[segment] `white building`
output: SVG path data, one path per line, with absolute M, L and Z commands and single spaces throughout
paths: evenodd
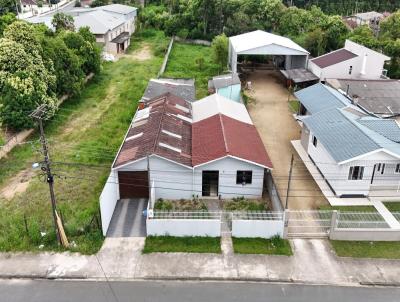
M 386 61 L 390 60 L 390 57 L 375 51 L 349 40 L 346 40 L 344 48 L 339 49 L 313 59 L 309 60 L 308 65 L 308 69 L 318 77 L 322 82 L 329 78 L 348 79 L 379 79 L 386 76 L 386 70 L 383 68 Z
M 304 122 L 301 137 L 301 146 L 307 154 L 309 158 L 318 169 L 320 176 L 314 175 L 314 178 L 322 177 L 330 187 L 334 195 L 338 197 L 354 197 L 375 195 L 385 190 L 392 192 L 391 196 L 400 194 L 398 190 L 400 183 L 400 127 L 394 119 L 382 119 L 370 116 L 356 106 L 350 104 L 349 100 L 333 89 L 320 83 L 297 92 L 297 96 L 305 110 L 305 116 L 299 118 Z

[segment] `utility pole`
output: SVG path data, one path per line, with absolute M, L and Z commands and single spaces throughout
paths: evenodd
M 289 173 L 288 183 L 286 196 L 285 209 L 288 209 L 288 201 L 290 189 L 291 180 L 292 176 L 293 167 L 294 157 L 292 153 L 291 160 L 291 161 Z
M 61 233 L 65 235 L 61 224 L 61 227 L 58 222 L 56 202 L 54 191 L 54 177 L 51 172 L 51 166 L 47 144 L 44 132 L 43 123 L 43 119 L 45 118 L 46 110 L 46 104 L 41 105 L 29 115 L 38 122 L 40 134 L 40 140 L 42 144 L 42 150 L 44 157 L 44 165 L 41 169 L 46 173 L 47 178 L 47 182 L 49 185 L 50 195 L 51 201 L 54 226 L 57 238 L 58 243 L 65 246 L 69 243 L 66 243 L 62 240 Z

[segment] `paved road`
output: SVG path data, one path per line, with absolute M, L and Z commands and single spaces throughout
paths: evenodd
M 143 212 L 147 207 L 148 200 L 144 198 L 138 199 L 129 199 L 119 200 L 114 211 L 107 234 L 107 237 L 146 237 L 146 220 L 144 216 L 143 217 Z
M 163 282 L 147 281 L 139 282 L 111 282 L 110 284 L 117 298 L 115 298 L 108 284 L 104 282 L 80 281 L 25 281 L 16 280 L 12 281 L 0 281 L 0 302 L 65 302 L 69 301 L 102 302 L 119 302 L 132 301 L 137 302 L 146 301 L 201 302 L 208 301 L 231 302 L 241 301 L 256 302 L 281 302 L 315 302 L 338 302 L 359 302 L 382 301 L 386 302 L 399 301 L 400 289 L 390 288 L 331 287 L 325 286 L 290 285 L 255 283 L 180 282 L 175 281 Z

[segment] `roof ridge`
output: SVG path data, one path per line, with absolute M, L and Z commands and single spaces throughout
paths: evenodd
M 153 155 L 156 151 L 158 141 L 160 136 L 163 120 L 166 114 L 167 96 L 164 96 L 164 100 L 163 109 L 161 115 L 161 117 L 158 130 L 157 133 L 154 143 L 153 147 L 153 151 L 152 153 Z
M 225 149 L 226 153 L 229 154 L 229 150 L 228 145 L 226 139 L 226 135 L 223 121 L 222 116 L 221 112 L 220 114 L 219 112 L 219 118 L 221 126 L 223 137 Z

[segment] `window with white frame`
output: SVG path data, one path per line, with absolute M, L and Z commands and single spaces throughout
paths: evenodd
M 245 185 L 246 184 L 251 184 L 252 182 L 252 171 L 237 171 L 237 178 L 236 183 L 239 184 Z
M 352 74 L 353 66 L 350 66 L 349 69 L 349 75 L 351 75 Z
M 348 179 L 351 180 L 362 180 L 363 178 L 364 171 L 364 167 L 362 166 L 351 166 L 349 169 L 349 174 Z
M 318 143 L 317 139 L 314 135 L 312 138 L 312 142 L 315 148 L 316 146 L 317 148 L 317 143 Z
M 395 173 L 400 173 L 400 164 L 396 164 L 395 169 Z

